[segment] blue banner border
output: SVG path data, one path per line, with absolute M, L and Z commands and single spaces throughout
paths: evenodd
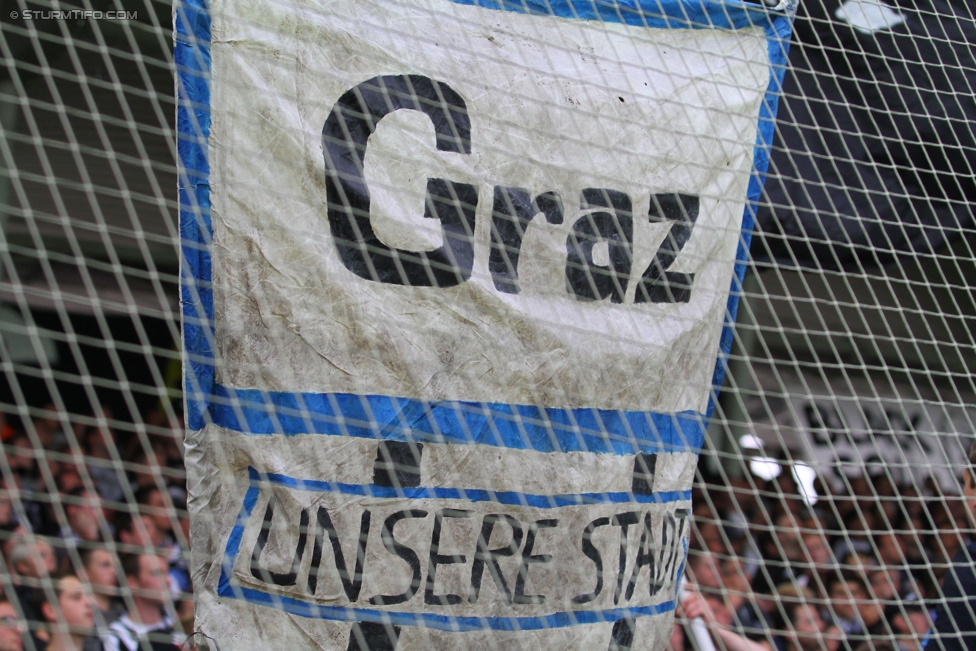
M 208 146 L 210 132 L 211 26 L 208 0 L 180 0 L 173 5 L 175 15 L 180 222 L 182 250 L 181 293 L 185 355 L 184 380 L 187 426 L 197 431 L 209 422 L 243 432 L 261 434 L 310 432 L 411 440 L 430 440 L 444 433 L 444 424 L 459 414 L 484 414 L 475 418 L 513 423 L 505 434 L 480 436 L 479 443 L 564 451 L 581 449 L 618 454 L 657 451 L 699 451 L 714 407 L 715 392 L 721 386 L 733 340 L 733 325 L 740 297 L 757 203 L 760 198 L 774 132 L 774 120 L 787 59 L 791 22 L 787 14 L 742 1 L 717 2 L 685 0 L 522 0 L 515 2 L 488 0 L 451 0 L 490 9 L 584 20 L 596 20 L 648 27 L 720 29 L 762 28 L 766 34 L 770 61 L 770 82 L 758 116 L 759 127 L 733 279 L 713 377 L 713 388 L 705 413 L 662 414 L 585 409 L 541 410 L 535 407 L 452 402 L 442 403 L 374 396 L 352 396 L 348 394 L 273 393 L 227 388 L 214 383 L 214 311 L 212 285 L 210 200 Z M 565 436 L 555 436 L 556 442 L 540 448 L 534 443 L 549 438 L 565 423 L 571 425 Z M 471 432 L 470 418 L 463 417 L 446 429 Z M 283 425 L 293 423 L 300 429 L 286 431 Z M 375 420 L 376 413 L 387 414 L 383 423 Z M 425 419 L 410 418 L 417 413 L 428 414 Z M 588 434 L 584 422 L 596 423 Z M 445 436 L 446 441 L 460 442 L 458 437 Z M 540 426 L 531 425 L 537 413 Z M 415 426 L 424 420 L 428 428 Z M 318 405 L 322 411 L 307 411 Z M 548 423 L 560 424 L 555 431 Z
M 691 411 L 672 414 L 591 409 L 547 409 L 529 406 L 457 401 L 430 402 L 374 395 L 292 393 L 231 389 L 216 385 L 210 406 L 211 421 L 233 430 L 257 435 L 310 433 L 426 443 L 478 444 L 543 452 L 587 452 L 624 455 L 698 451 L 703 443 L 704 430 L 701 415 Z
M 230 577 L 239 554 L 245 525 L 258 501 L 262 483 L 284 486 L 292 489 L 398 499 L 461 499 L 474 502 L 491 502 L 545 509 L 598 504 L 660 504 L 691 500 L 691 491 L 673 491 L 644 495 L 620 492 L 567 495 L 537 495 L 520 493 L 448 488 L 396 488 L 299 479 L 276 473 L 261 473 L 252 467 L 248 467 L 249 484 L 239 513 L 226 545 L 217 592 L 218 596 L 269 606 L 302 617 L 337 621 L 386 623 L 392 625 L 422 626 L 433 629 L 458 632 L 490 629 L 503 631 L 536 630 L 590 624 L 657 615 L 673 611 L 676 603 L 670 600 L 655 605 L 630 608 L 570 611 L 530 617 L 470 617 L 321 605 L 232 583 Z M 677 568 L 676 576 L 679 583 L 684 571 L 684 559 Z

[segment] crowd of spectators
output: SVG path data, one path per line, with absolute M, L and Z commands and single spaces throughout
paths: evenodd
M 185 477 L 181 451 L 182 437 L 178 413 L 160 409 L 145 415 L 138 426 L 117 419 L 107 410 L 91 416 L 66 415 L 50 404 L 23 419 L 0 414 L 3 453 L 0 468 L 0 651 L 134 651 L 148 647 L 158 651 L 174 651 L 192 628 L 192 590 L 188 566 L 188 526 Z
M 693 588 L 678 610 L 679 618 L 704 617 L 717 647 L 732 651 L 837 650 L 910 651 L 920 649 L 940 597 L 940 585 L 954 555 L 968 540 L 966 505 L 959 495 L 930 480 L 923 486 L 895 484 L 885 472 L 842 478 L 836 485 L 818 478 L 815 502 L 801 491 L 788 465 L 775 480 L 763 481 L 753 476 L 723 481 L 715 478 L 698 481 L 693 495 L 693 521 L 686 575 Z M 676 626 L 673 649 L 692 648 L 685 630 Z
M 42 650 L 129 651 L 145 647 L 173 651 L 192 628 L 192 592 L 188 564 L 185 472 L 181 455 L 182 431 L 173 411 L 147 413 L 138 427 L 115 419 L 107 412 L 85 418 L 65 417 L 50 404 L 27 421 L 0 416 L 3 455 L 0 468 L 0 651 Z M 914 650 L 929 629 L 941 579 L 956 551 L 964 544 L 964 503 L 935 484 L 896 486 L 886 474 L 846 478 L 841 489 L 818 480 L 816 504 L 803 495 L 788 468 L 776 480 L 699 478 L 694 488 L 691 536 L 686 574 L 694 589 L 682 604 L 672 640 L 673 650 L 694 648 L 686 619 L 703 616 L 720 648 L 752 651 L 837 649 Z

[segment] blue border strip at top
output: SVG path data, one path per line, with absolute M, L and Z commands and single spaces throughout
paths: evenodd
M 691 411 L 672 414 L 592 409 L 545 409 L 531 406 L 453 401 L 431 402 L 375 395 L 298 393 L 232 389 L 218 385 L 214 388 L 210 410 L 211 423 L 240 432 L 261 435 L 314 433 L 376 439 L 430 443 L 474 444 L 543 452 L 587 452 L 623 455 L 701 451 L 704 430 L 701 414 Z
M 188 427 L 197 430 L 211 422 L 251 433 L 285 432 L 283 424 L 297 424 L 291 432 L 315 432 L 423 440 L 459 440 L 477 431 L 486 444 L 498 439 L 495 431 L 513 425 L 501 439 L 532 449 L 577 450 L 635 453 L 634 442 L 623 439 L 633 433 L 651 447 L 639 451 L 657 451 L 656 445 L 682 445 L 683 449 L 699 451 L 715 403 L 711 394 L 705 414 L 659 414 L 586 410 L 545 410 L 524 406 L 413 402 L 407 409 L 397 398 L 335 394 L 289 394 L 234 390 L 216 385 L 214 371 L 214 310 L 212 289 L 210 200 L 208 146 L 210 132 L 211 24 L 207 0 L 178 0 L 174 5 L 176 38 L 175 53 L 178 92 L 177 121 L 179 164 L 180 227 L 183 264 L 181 293 L 185 358 L 184 380 Z M 713 379 L 713 390 L 721 386 L 732 344 L 734 322 L 740 297 L 756 209 L 768 165 L 778 99 L 786 66 L 791 26 L 789 15 L 739 0 L 716 2 L 700 0 L 450 0 L 457 3 L 497 10 L 582 20 L 597 20 L 644 27 L 737 29 L 759 27 L 766 33 L 771 77 L 758 119 L 759 127 L 735 267 Z M 426 418 L 427 427 L 401 426 L 403 416 L 417 411 L 433 415 Z M 603 423 L 595 426 L 595 438 L 577 429 L 594 412 Z M 546 426 L 529 433 L 517 420 L 537 417 Z M 668 422 L 694 423 L 699 432 L 693 436 L 684 425 L 669 430 Z M 565 425 L 569 432 L 547 445 L 544 440 Z M 300 411 L 313 402 L 324 406 L 322 411 L 312 414 Z M 450 423 L 453 414 L 477 414 L 474 424 L 468 416 Z M 388 416 L 382 424 L 373 420 L 377 414 Z M 572 447 L 574 439 L 586 441 L 583 447 Z M 667 431 L 681 435 L 667 439 Z

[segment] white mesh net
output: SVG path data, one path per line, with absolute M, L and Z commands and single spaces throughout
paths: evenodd
M 974 249 L 976 18 L 962 0 L 810 0 L 773 6 L 732 2 L 405 0 L 44 4 L 17 0 L 0 9 L 0 480 L 0 651 L 27 649 L 319 648 L 326 649 L 919 649 L 976 649 L 976 566 L 968 451 L 976 436 Z

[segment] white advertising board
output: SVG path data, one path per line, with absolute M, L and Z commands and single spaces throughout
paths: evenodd
M 974 399 L 949 387 L 935 388 L 879 378 L 869 381 L 819 374 L 800 375 L 787 368 L 778 368 L 775 374 L 757 373 L 758 386 L 763 389 L 762 405 L 758 400 L 747 404 L 748 412 L 766 416 L 752 420 L 745 429 L 763 441 L 767 453 L 786 447 L 792 457 L 812 467 L 836 491 L 845 492 L 848 478 L 884 475 L 897 485 L 925 486 L 931 478 L 949 492 L 959 492 L 962 472 L 968 465 L 968 450 L 976 437 L 976 411 L 969 407 Z

